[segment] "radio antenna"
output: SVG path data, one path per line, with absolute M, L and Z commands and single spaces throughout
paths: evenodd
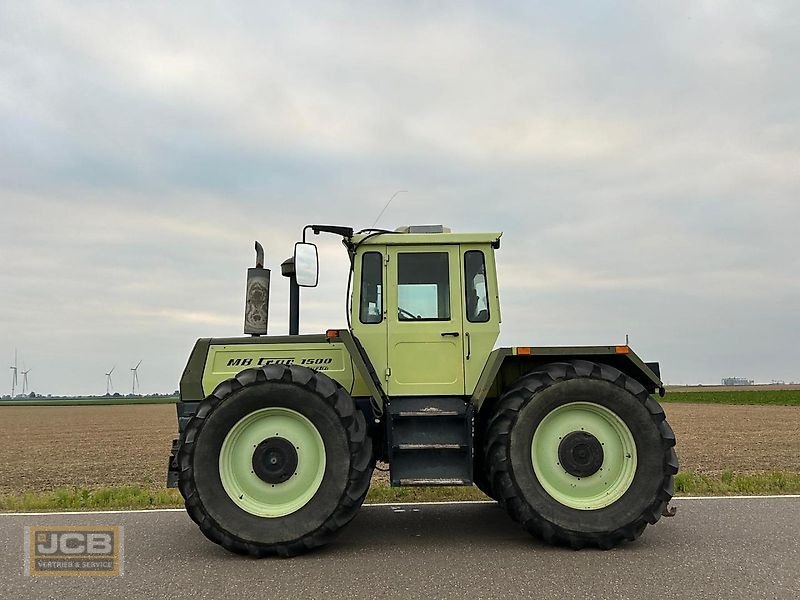
M 407 193 L 407 190 L 398 190 L 392 195 L 386 204 L 380 212 L 374 223 L 373 223 L 371 227 L 374 228 L 377 223 L 386 210 L 397 195 L 401 193 Z

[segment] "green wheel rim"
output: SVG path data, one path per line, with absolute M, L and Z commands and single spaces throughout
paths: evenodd
M 618 500 L 630 487 L 634 479 L 637 463 L 636 444 L 628 427 L 612 410 L 597 404 L 586 402 L 575 402 L 560 406 L 546 415 L 535 430 L 531 446 L 531 459 L 536 477 L 546 492 L 561 505 L 580 510 L 595 510 L 608 506 Z M 578 477 L 569 473 L 560 465 L 558 451 L 560 441 L 573 431 L 584 431 L 591 434 L 602 444 L 603 460 L 601 467 L 596 473 L 583 477 Z
M 250 514 L 273 518 L 285 516 L 297 511 L 308 503 L 319 489 L 324 475 L 326 462 L 325 446 L 319 432 L 309 419 L 294 410 L 280 407 L 271 407 L 254 411 L 237 422 L 231 429 L 222 444 L 219 459 L 219 471 L 222 484 L 228 495 L 235 504 Z M 281 437 L 294 444 L 298 457 L 296 471 L 286 482 L 275 484 L 266 483 L 254 473 L 252 462 L 255 449 L 264 440 L 275 436 Z

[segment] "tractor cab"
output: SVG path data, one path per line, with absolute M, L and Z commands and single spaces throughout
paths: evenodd
M 499 333 L 500 311 L 494 255 L 494 250 L 499 247 L 500 233 L 456 234 L 441 226 L 411 226 L 389 233 L 368 233 L 355 235 L 349 248 L 353 265 L 353 278 L 350 314 L 352 332 L 361 342 L 375 370 L 385 383 L 385 391 L 390 396 L 435 395 L 471 395 Z

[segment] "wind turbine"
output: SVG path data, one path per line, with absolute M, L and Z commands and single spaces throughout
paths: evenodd
M 15 358 L 14 365 L 9 368 L 13 371 L 12 382 L 12 386 L 11 397 L 13 398 L 15 397 L 17 382 L 18 384 L 18 378 L 17 374 L 18 370 L 17 363 L 17 351 L 15 348 Z
M 110 393 L 113 389 L 113 387 L 112 374 L 115 368 L 115 365 L 110 371 L 106 373 L 107 383 L 107 388 L 106 395 L 110 395 Z
M 135 395 L 137 387 L 139 387 L 138 373 L 138 369 L 142 362 L 142 360 L 140 360 L 135 367 L 130 369 L 132 372 L 132 391 L 131 395 Z
M 28 370 L 22 370 L 21 373 L 23 377 L 22 388 L 22 394 L 25 395 L 28 389 L 28 373 L 29 373 L 31 369 L 26 369 Z

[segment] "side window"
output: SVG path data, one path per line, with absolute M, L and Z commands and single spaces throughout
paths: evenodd
M 451 320 L 449 274 L 449 257 L 447 252 L 420 252 L 418 253 L 398 253 L 398 317 L 399 321 L 432 320 Z
M 486 280 L 485 259 L 483 251 L 471 250 L 464 254 L 464 284 L 467 320 L 471 322 L 487 322 L 489 318 L 488 292 Z
M 365 324 L 381 323 L 383 314 L 382 280 L 383 264 L 382 255 L 378 252 L 367 252 L 362 255 L 360 306 L 360 321 Z

